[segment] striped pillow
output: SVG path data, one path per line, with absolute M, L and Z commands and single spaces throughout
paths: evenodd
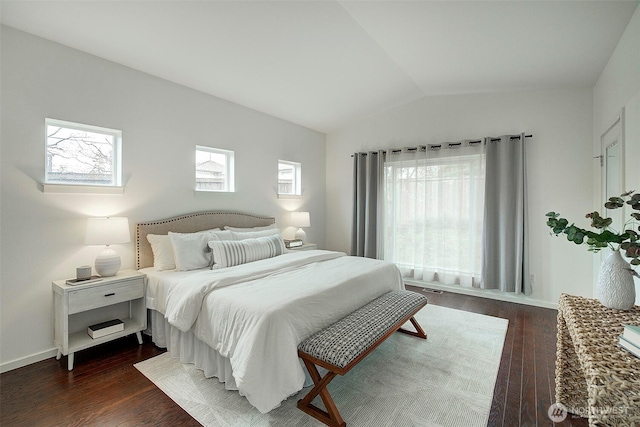
M 283 254 L 285 251 L 284 241 L 280 235 L 271 235 L 273 236 L 262 237 L 237 241 L 228 241 L 210 240 L 207 245 L 212 249 L 213 259 L 212 269 L 219 269 L 234 266 L 277 256 Z

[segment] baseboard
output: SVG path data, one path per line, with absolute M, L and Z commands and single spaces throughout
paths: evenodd
M 405 283 L 411 285 L 419 287 L 473 296 L 521 304 L 545 308 L 556 309 L 558 308 L 558 304 L 531 298 L 523 294 L 508 293 L 492 290 L 483 290 L 479 289 L 462 287 L 457 285 L 447 285 L 438 283 L 417 281 L 409 279 L 405 279 Z
M 57 356 L 57 349 L 53 349 L 38 353 L 22 358 L 0 364 L 0 373 L 7 372 L 16 369 L 54 357 Z

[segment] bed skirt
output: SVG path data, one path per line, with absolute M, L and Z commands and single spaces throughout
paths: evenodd
M 216 378 L 225 384 L 225 389 L 239 391 L 240 395 L 244 394 L 237 388 L 233 374 L 233 370 L 229 359 L 221 355 L 215 350 L 195 337 L 191 331 L 184 332 L 169 324 L 162 313 L 155 310 L 148 310 L 149 314 L 148 320 L 151 327 L 147 330 L 151 333 L 152 343 L 161 348 L 166 348 L 173 358 L 179 359 L 181 363 L 190 363 L 203 372 L 206 378 Z M 300 362 L 305 374 L 305 382 L 303 387 L 312 386 L 313 382 L 301 360 Z
M 194 364 L 196 368 L 202 371 L 207 378 L 217 378 L 225 384 L 225 389 L 230 390 L 238 390 L 233 375 L 233 371 L 229 359 L 222 356 L 216 351 L 203 342 L 197 339 L 191 331 L 184 332 L 170 325 L 162 313 L 154 310 L 149 310 L 150 315 L 151 333 L 152 340 L 155 345 L 161 348 L 166 348 L 172 357 L 179 359 L 181 363 L 187 363 Z

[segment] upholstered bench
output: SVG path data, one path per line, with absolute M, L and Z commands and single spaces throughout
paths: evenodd
M 413 316 L 428 303 L 424 295 L 404 290 L 397 290 L 388 292 L 350 314 L 344 318 L 309 337 L 298 346 L 298 354 L 303 361 L 315 385 L 304 398 L 298 401 L 298 408 L 329 426 L 346 426 L 326 387 L 336 375 L 344 375 L 396 331 L 426 339 L 427 336 Z M 325 411 L 310 403 L 319 394 L 327 410 Z M 401 328 L 408 320 L 417 331 L 411 331 Z M 328 371 L 322 378 L 316 366 L 324 368 Z

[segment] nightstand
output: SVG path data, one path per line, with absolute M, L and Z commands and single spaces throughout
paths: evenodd
M 317 244 L 310 243 L 306 243 L 301 246 L 290 248 L 288 248 L 289 250 L 294 251 L 317 250 Z
M 96 282 L 72 286 L 65 284 L 66 280 L 57 280 L 52 283 L 54 320 L 54 341 L 58 349 L 57 357 L 58 361 L 62 355 L 68 355 L 68 371 L 73 370 L 74 353 L 121 337 L 135 333 L 140 344 L 142 344 L 141 331 L 146 330 L 145 275 L 134 270 L 122 270 L 116 276 L 106 277 Z M 107 321 L 120 318 L 124 323 L 124 330 L 109 334 L 95 339 L 91 338 L 87 332 L 88 326 Z

